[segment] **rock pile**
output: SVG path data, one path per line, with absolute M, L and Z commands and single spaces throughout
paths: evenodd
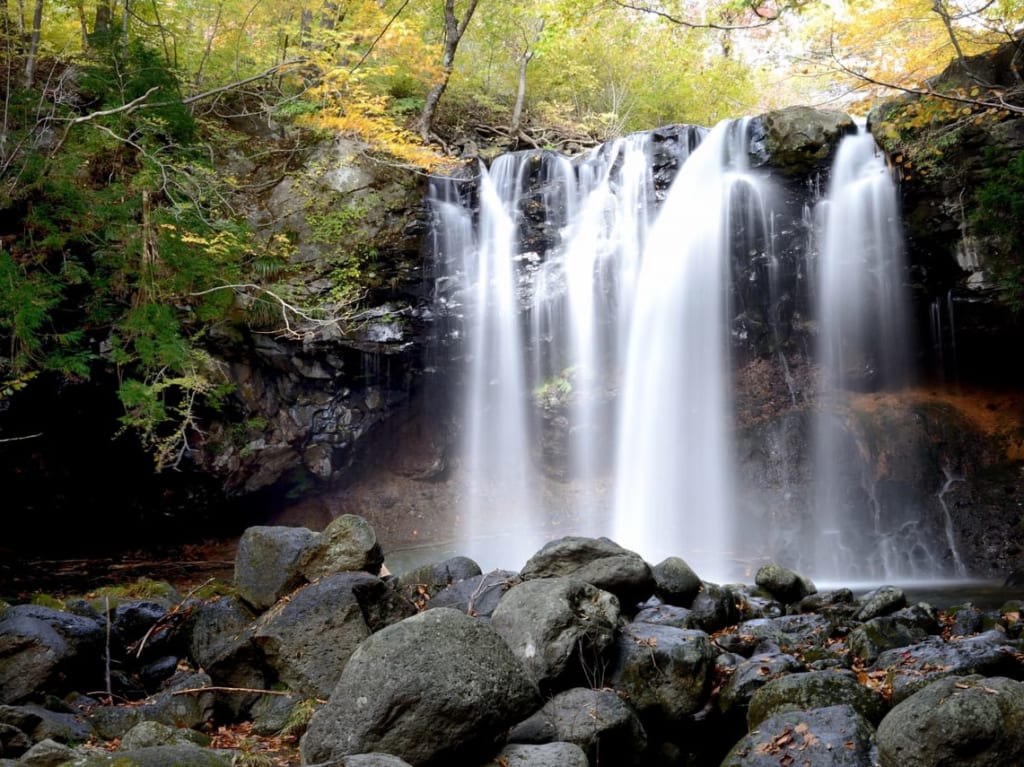
M 238 545 L 233 590 L 214 596 L 133 598 L 100 607 L 81 598 L 57 608 L 22 603 L 0 610 L 0 764 L 4 767 L 283 764 L 217 746 L 220 727 L 250 721 L 252 734 L 302 734 L 291 763 L 361 767 L 460 765 L 519 767 L 625 765 L 819 766 L 1020 765 L 1024 760 L 1024 644 L 1019 601 L 988 612 L 967 605 L 941 614 L 928 604 L 909 604 L 903 590 L 889 585 L 856 597 L 848 588 L 820 593 L 808 579 L 773 563 L 758 570 L 754 585 L 705 583 L 679 558 L 652 565 L 607 539 L 565 538 L 549 543 L 519 571 L 483 572 L 463 556 L 389 576 L 372 528 L 360 517 L 344 516 L 320 533 L 285 527 L 250 527 Z

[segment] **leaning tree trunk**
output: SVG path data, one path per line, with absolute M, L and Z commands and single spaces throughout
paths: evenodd
M 33 21 L 29 41 L 29 46 L 26 56 L 23 85 L 26 89 L 31 88 L 35 75 L 41 31 L 43 8 L 44 0 L 36 0 L 33 15 Z
M 537 44 L 543 31 L 545 21 L 541 18 L 532 40 L 528 41 L 519 62 L 518 84 L 517 95 L 513 111 L 511 129 L 513 139 L 518 135 L 521 125 L 522 111 L 525 99 L 527 68 L 534 55 L 533 47 Z
M 439 102 L 446 89 L 452 73 L 455 55 L 459 43 L 478 4 L 478 0 L 470 0 L 461 19 L 457 17 L 455 10 L 455 0 L 445 0 L 445 33 L 442 60 L 442 79 L 431 88 L 427 95 L 420 123 L 420 133 L 423 140 L 428 141 Z

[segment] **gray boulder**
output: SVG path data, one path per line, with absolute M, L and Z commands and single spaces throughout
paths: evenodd
M 784 674 L 789 674 L 804 670 L 804 665 L 792 655 L 779 652 L 758 654 L 738 664 L 721 689 L 718 704 L 723 713 L 746 720 L 747 708 L 756 692 L 764 686 Z
M 565 742 L 574 744 L 584 751 L 591 764 L 640 765 L 645 764 L 644 755 L 647 744 L 646 732 L 632 708 L 613 691 L 605 689 L 573 688 L 556 695 L 547 702 L 542 709 L 515 727 L 508 736 L 511 743 L 548 743 Z
M 737 604 L 738 600 L 736 595 L 729 587 L 709 582 L 704 582 L 699 593 L 695 597 L 690 605 L 692 626 L 710 634 L 736 623 L 740 617 L 740 612 Z
M 552 689 L 579 681 L 595 684 L 594 676 L 601 665 L 601 656 L 612 643 L 619 618 L 619 603 L 615 596 L 588 583 L 574 578 L 547 578 L 525 581 L 513 587 L 504 595 L 491 616 L 491 625 L 542 689 Z M 592 679 L 581 679 L 588 669 Z
M 362 571 L 378 575 L 385 559 L 375 531 L 368 521 L 358 515 L 346 514 L 333 519 L 301 555 L 299 566 L 302 574 L 309 582 L 333 573 Z
M 927 638 L 930 634 L 923 629 L 900 620 L 893 616 L 882 616 L 869 620 L 853 629 L 848 636 L 847 643 L 851 652 L 868 664 L 873 663 L 882 652 L 915 644 Z
M 184 767 L 232 767 L 233 761 L 231 753 L 212 750 L 189 744 L 178 744 L 142 748 L 129 751 L 119 751 L 112 753 L 95 752 L 79 757 L 68 763 L 68 767 Z
M 254 526 L 246 529 L 240 538 L 236 550 L 234 574 L 234 585 L 242 599 L 258 611 L 263 611 L 304 583 L 305 579 L 300 570 L 300 559 L 306 550 L 317 538 L 317 534 L 305 528 L 277 526 Z
M 0 706 L 0 724 L 14 726 L 29 736 L 35 742 L 50 740 L 63 743 L 79 743 L 87 741 L 93 733 L 89 723 L 81 713 L 70 710 L 55 711 L 41 706 L 29 704 L 21 706 Z
M 346 756 L 343 761 L 333 761 L 328 764 L 313 767 L 411 767 L 406 761 L 392 755 L 383 753 L 368 753 L 366 754 L 358 754 Z
M 190 744 L 206 747 L 211 743 L 209 737 L 193 729 L 172 727 L 155 721 L 144 721 L 135 726 L 124 735 L 119 746 L 119 750 L 128 751 L 156 746 Z
M 541 578 L 572 577 L 614 594 L 619 600 L 623 608 L 631 610 L 633 606 L 645 601 L 654 593 L 655 581 L 651 568 L 639 555 L 606 538 L 590 538 L 569 536 L 549 542 L 528 560 L 520 574 L 524 580 Z
M 399 575 L 397 579 L 404 591 L 422 586 L 431 596 L 453 584 L 482 574 L 480 567 L 474 560 L 464 556 L 457 556 L 442 561 L 425 564 Z
M 769 112 L 761 117 L 766 131 L 765 144 L 772 167 L 788 175 L 796 175 L 825 167 L 842 136 L 856 131 L 856 126 L 848 114 L 835 110 L 822 110 L 804 106 L 796 106 Z
M 816 587 L 808 580 L 796 572 L 775 563 L 769 563 L 759 568 L 755 575 L 755 583 L 770 594 L 775 599 L 784 604 L 789 604 L 797 602 L 816 591 Z
M 541 703 L 538 688 L 497 632 L 489 625 L 454 609 L 441 608 L 421 613 L 372 634 L 353 652 L 328 702 L 315 713 L 300 744 L 304 764 L 322 762 L 352 754 L 385 752 L 418 766 L 448 764 L 456 752 L 464 760 L 477 753 L 481 761 L 493 747 L 498 735 L 536 710 Z
M 310 697 L 325 698 L 330 695 L 346 662 L 359 644 L 371 634 L 357 591 L 358 587 L 379 579 L 367 573 L 340 573 L 325 577 L 298 590 L 263 614 L 255 625 L 255 642 L 261 648 L 267 663 L 281 681 L 291 689 Z
M 488 761 L 483 767 L 586 767 L 597 762 L 590 762 L 581 748 L 571 743 L 558 742 L 540 745 L 518 744 L 509 744 L 492 760 Z
M 263 654 L 255 641 L 255 633 L 252 625 L 256 616 L 240 599 L 228 595 L 213 600 L 196 604 L 192 611 L 188 628 L 189 656 L 198 668 L 202 668 L 210 675 L 213 685 L 239 689 L 264 689 L 269 681 Z M 232 718 L 241 718 L 258 699 L 259 695 L 217 691 L 217 708 L 228 712 Z
M 655 593 L 661 601 L 667 604 L 682 607 L 688 607 L 701 588 L 701 579 L 681 557 L 669 557 L 653 567 L 652 572 L 655 579 Z
M 1024 683 L 1000 677 L 990 678 L 972 675 L 963 677 L 949 677 L 930 684 L 894 707 L 879 725 L 877 736 L 881 767 L 1012 767 L 1024 763 Z
M 434 595 L 425 605 L 426 610 L 438 607 L 449 607 L 460 610 L 474 617 L 490 618 L 506 591 L 519 582 L 518 575 L 512 571 L 502 570 L 495 570 L 487 573 L 469 577 L 464 580 L 454 582 Z
M 849 705 L 869 722 L 878 723 L 887 709 L 881 695 L 864 686 L 850 673 L 827 670 L 784 675 L 772 680 L 761 687 L 751 696 L 747 720 L 749 730 L 755 729 L 767 718 L 784 712 L 823 708 L 844 704 Z
M 633 622 L 642 623 L 649 623 L 672 626 L 685 629 L 694 627 L 692 621 L 692 613 L 688 608 L 664 604 L 653 604 L 649 603 L 639 610 L 633 618 Z
M 205 673 L 183 673 L 169 681 L 163 691 L 131 706 L 101 706 L 91 709 L 88 714 L 89 723 L 100 737 L 109 740 L 122 737 L 132 728 L 144 721 L 154 721 L 176 728 L 203 729 L 213 721 L 214 695 L 212 691 L 205 689 L 211 685 L 211 678 Z
M 0 615 L 0 698 L 0 704 L 19 703 L 39 691 L 58 693 L 76 689 L 99 689 L 103 679 L 103 658 L 104 628 L 93 619 L 49 608 L 27 604 L 7 608 Z
M 877 756 L 872 725 L 849 706 L 841 705 L 818 709 L 786 712 L 769 718 L 735 744 L 721 763 L 721 767 L 778 767 L 782 765 L 798 765 L 802 767 L 876 767 Z
M 59 767 L 68 763 L 75 757 L 75 752 L 67 745 L 45 738 L 34 745 L 19 758 L 18 763 L 19 767 Z
M 695 713 L 704 706 L 708 698 L 716 652 L 707 634 L 698 630 L 686 630 L 646 623 L 632 623 L 622 629 L 615 645 L 615 658 L 611 670 L 610 685 L 626 697 L 645 723 L 649 721 L 675 720 Z
M 898 703 L 935 681 L 948 676 L 978 674 L 986 676 L 1003 676 L 1024 680 L 1024 641 L 1008 639 L 1003 632 L 994 630 L 982 634 L 946 642 L 941 637 L 931 636 L 919 643 L 882 652 L 869 668 L 873 671 L 885 671 L 892 682 L 892 701 Z
M 860 606 L 854 616 L 855 620 L 866 621 L 895 612 L 907 606 L 908 602 L 905 592 L 899 587 L 889 585 L 880 587 L 861 597 L 858 601 Z

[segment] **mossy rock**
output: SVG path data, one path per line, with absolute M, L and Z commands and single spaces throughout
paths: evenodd
M 802 106 L 795 106 L 766 113 L 762 118 L 766 131 L 765 147 L 768 153 L 770 166 L 786 175 L 799 175 L 827 166 L 841 138 L 856 131 L 856 125 L 848 114 L 835 110 L 823 110 Z
M 885 703 L 881 696 L 858 682 L 851 674 L 829 670 L 785 675 L 769 682 L 756 691 L 751 699 L 748 711 L 748 727 L 751 731 L 768 718 L 784 712 L 823 708 L 843 704 L 850 705 L 863 717 L 873 723 L 880 722 L 885 712 Z

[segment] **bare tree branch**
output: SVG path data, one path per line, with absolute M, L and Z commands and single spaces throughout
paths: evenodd
M 69 127 L 75 125 L 91 121 L 103 117 L 128 112 L 140 107 L 153 93 L 159 90 L 159 86 L 153 86 L 140 96 L 120 106 L 105 110 L 101 110 L 84 115 L 73 119 L 69 121 Z
M 305 63 L 305 58 L 299 58 L 286 61 L 271 67 L 260 73 L 198 94 L 182 99 L 182 104 L 187 105 L 240 87 L 245 85 L 271 76 L 286 68 L 299 64 Z M 169 102 L 159 103 L 150 106 L 160 106 Z
M 1006 92 L 998 89 L 989 89 L 998 100 L 994 101 L 983 98 L 970 97 L 936 90 L 929 86 L 925 88 L 914 88 L 880 80 L 871 77 L 848 66 L 833 52 L 829 56 L 839 70 L 865 83 L 917 96 L 926 96 L 961 104 L 1009 111 L 1016 114 L 1024 114 L 1024 107 L 1008 102 L 1005 97 Z
M 217 286 L 206 290 L 190 293 L 189 296 L 201 296 L 224 290 L 232 290 L 239 293 L 250 290 L 268 297 L 280 307 L 282 320 L 284 327 L 280 332 L 285 335 L 297 338 L 301 335 L 297 329 L 293 327 L 292 316 L 297 317 L 316 326 L 323 327 L 349 322 L 356 316 L 352 314 L 341 314 L 326 318 L 315 317 L 305 310 L 291 303 L 275 292 L 263 286 L 253 283 L 237 283 Z M 345 308 L 356 305 L 365 295 L 361 295 L 341 306 Z
M 612 4 L 625 9 L 641 12 L 660 17 L 673 24 L 692 29 L 707 29 L 723 31 L 733 31 L 763 28 L 777 20 L 778 16 L 769 17 L 760 13 L 756 7 L 751 6 L 752 13 L 764 20 L 755 23 L 738 25 L 720 24 L 708 22 L 700 23 L 691 21 L 671 14 L 661 9 L 638 3 L 625 0 L 610 0 Z

